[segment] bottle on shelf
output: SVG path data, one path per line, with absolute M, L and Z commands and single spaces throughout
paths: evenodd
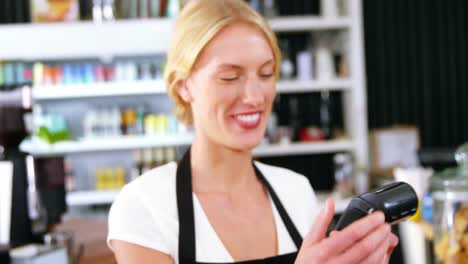
M 150 12 L 150 17 L 159 17 L 160 15 L 160 5 L 159 0 L 150 0 L 149 2 L 150 8 L 149 6 Z
M 320 4 L 321 8 L 321 15 L 326 18 L 334 18 L 338 16 L 338 11 L 337 0 L 321 0 Z
M 278 122 L 278 118 L 275 112 L 272 111 L 269 117 L 267 125 L 266 134 L 269 143 L 276 143 L 277 141 L 277 136 Z
M 154 168 L 162 165 L 166 162 L 165 157 L 165 149 L 163 148 L 154 148 L 153 151 L 153 155 L 154 153 L 152 168 Z
M 149 5 L 148 0 L 135 0 L 133 1 L 137 1 L 139 6 L 139 18 L 148 18 L 149 16 Z
M 126 60 L 118 60 L 113 62 L 87 61 L 48 62 L 35 62 L 34 64 L 26 63 L 6 63 L 3 65 L 4 71 L 1 71 L 7 73 L 11 71 L 11 80 L 19 79 L 28 84 L 32 82 L 35 85 L 61 85 L 90 84 L 108 82 L 130 82 L 141 81 L 162 80 L 161 72 L 162 62 L 155 59 L 147 60 L 142 60 L 138 59 L 132 60 L 128 59 Z M 5 80 L 9 80 L 10 75 L 6 75 Z
M 321 92 L 320 115 L 320 120 L 322 132 L 324 136 L 325 139 L 331 139 L 332 135 L 331 130 L 331 107 L 330 92 L 326 91 L 322 91 L 324 92 Z
M 289 56 L 289 43 L 286 39 L 281 42 L 282 53 L 283 55 L 280 70 L 282 80 L 283 79 L 292 79 L 294 70 L 294 66 Z
M 142 170 L 141 174 L 144 174 L 149 171 L 153 168 L 153 152 L 151 148 L 145 148 L 147 149 L 143 149 L 143 163 Z
M 139 135 L 143 135 L 145 131 L 144 129 L 145 125 L 144 123 L 145 115 L 144 107 L 140 105 L 140 106 L 137 107 L 136 118 L 136 129 L 135 133 Z
M 311 81 L 313 78 L 313 60 L 312 53 L 308 50 L 303 50 L 305 51 L 298 52 L 296 56 L 297 68 L 296 66 L 297 72 L 297 79 L 303 81 Z
M 166 15 L 167 17 L 174 18 L 178 15 L 180 8 L 180 4 L 179 0 L 168 0 Z
M 102 168 L 100 167 L 96 168 L 96 174 L 95 172 L 96 178 L 95 189 L 99 191 L 112 190 L 117 190 L 123 187 L 126 183 L 125 176 L 125 170 L 121 165 L 116 167 L 108 167 Z
M 143 152 L 141 149 L 137 149 L 133 151 L 133 156 L 134 160 L 133 165 L 130 172 L 130 181 L 132 181 L 138 177 L 143 173 Z
M 102 6 L 102 0 L 93 0 L 92 13 L 93 21 L 96 22 L 101 22 L 104 20 Z
M 319 40 L 315 50 L 316 72 L 317 79 L 325 81 L 332 80 L 336 77 L 333 55 L 332 51 L 330 47 L 332 46 L 331 36 L 326 34 L 322 34 Z
M 291 130 L 292 136 L 292 141 L 297 141 L 299 136 L 299 131 L 301 127 L 300 120 L 299 105 L 299 101 L 297 96 L 291 96 L 289 99 L 289 112 L 290 110 L 289 126 Z
M 278 14 L 275 4 L 275 0 L 264 0 L 263 13 L 263 15 L 267 18 L 272 18 L 277 16 Z
M 64 159 L 65 179 L 65 188 L 67 192 L 70 192 L 76 190 L 76 181 L 75 176 L 73 170 L 73 165 L 70 159 L 66 158 Z
M 104 20 L 109 21 L 115 20 L 116 16 L 115 11 L 115 1 L 113 0 L 104 0 L 102 8 L 102 11 Z
M 115 170 L 114 175 L 115 173 L 115 188 L 113 189 L 118 189 L 122 188 L 125 184 L 126 183 L 125 170 L 122 166 L 118 166 L 120 167 L 116 167 Z
M 177 161 L 177 151 L 175 147 L 167 147 L 165 153 L 165 163 L 174 162 L 172 161 Z
M 347 153 L 339 153 L 334 155 L 333 159 L 334 161 L 334 167 L 335 187 L 335 191 L 341 198 L 350 197 L 353 193 L 353 187 L 354 189 L 353 183 L 355 170 L 351 154 Z
M 250 0 L 249 3 L 250 7 L 259 13 L 261 14 L 262 12 L 261 4 L 260 0 Z

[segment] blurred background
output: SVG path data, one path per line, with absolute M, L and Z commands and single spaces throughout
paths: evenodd
M 343 211 L 352 196 L 397 179 L 409 182 L 417 191 L 420 198 L 420 210 L 411 221 L 393 227 L 401 242 L 392 259 L 392 263 L 468 263 L 468 247 L 463 243 L 468 214 L 463 214 L 468 198 L 468 149 L 460 146 L 468 140 L 468 75 L 467 2 L 462 0 L 393 0 L 248 0 L 250 5 L 265 16 L 278 38 L 282 52 L 281 77 L 277 84 L 277 95 L 263 143 L 254 150 L 254 157 L 263 162 L 292 169 L 307 176 L 320 200 L 333 195 L 337 204 L 337 216 Z M 34 257 L 31 248 L 51 258 L 48 263 L 86 263 L 116 263 L 105 244 L 107 211 L 122 186 L 152 168 L 178 159 L 193 139 L 193 129 L 176 122 L 162 79 L 172 26 L 184 1 L 171 0 L 4 0 L 0 2 L 0 255 L 3 260 L 9 251 L 14 262 Z

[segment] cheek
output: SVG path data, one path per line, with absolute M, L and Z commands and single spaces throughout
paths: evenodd
M 276 95 L 276 82 L 274 81 L 267 83 L 264 90 L 265 102 L 268 105 L 272 105 Z
M 228 87 L 221 85 L 215 84 L 210 85 L 205 85 L 199 88 L 197 92 L 194 96 L 194 108 L 194 112 L 210 119 L 214 115 L 226 115 L 233 104 L 234 105 L 238 96 L 237 93 L 237 89 L 234 87 Z M 206 84 L 214 82 L 207 81 Z

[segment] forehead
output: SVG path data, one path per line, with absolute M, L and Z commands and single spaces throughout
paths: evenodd
M 197 60 L 196 66 L 201 67 L 207 65 L 215 66 L 221 64 L 233 64 L 237 65 L 250 64 L 262 64 L 269 60 L 273 60 L 273 52 L 263 32 L 255 27 L 244 23 L 236 23 L 227 26 L 220 31 L 204 48 Z

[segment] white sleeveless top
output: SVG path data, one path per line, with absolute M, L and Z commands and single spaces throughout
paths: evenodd
M 169 255 L 178 263 L 178 245 L 179 223 L 177 210 L 176 187 L 176 177 L 177 163 L 172 162 L 147 172 L 124 187 L 117 197 L 112 206 L 109 214 L 107 243 L 111 250 L 110 240 L 119 240 L 131 243 L 159 251 Z M 299 232 L 304 237 L 311 227 L 320 209 L 314 193 L 307 178 L 290 170 L 255 162 L 255 164 L 273 188 Z M 196 262 L 233 262 L 233 259 L 211 225 L 196 195 L 193 194 L 196 241 Z M 297 250 L 273 202 L 270 197 L 271 206 L 273 210 L 276 225 L 278 244 L 278 254 L 287 254 Z

